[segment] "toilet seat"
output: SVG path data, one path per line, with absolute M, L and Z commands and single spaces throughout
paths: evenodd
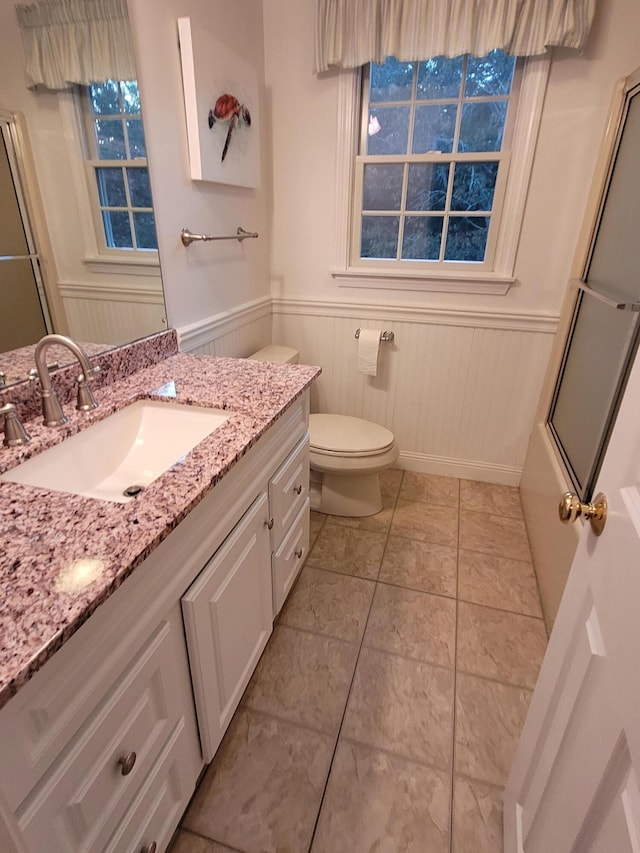
M 338 457 L 361 458 L 386 454 L 395 444 L 393 433 L 380 425 L 358 418 L 340 415 L 322 414 L 310 414 L 309 421 L 310 447 L 313 453 L 326 457 Z

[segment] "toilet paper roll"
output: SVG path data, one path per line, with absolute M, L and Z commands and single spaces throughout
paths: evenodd
M 371 329 L 360 329 L 360 333 L 358 338 L 357 359 L 357 371 L 372 376 L 377 376 L 377 366 L 379 346 L 380 342 L 381 330 Z

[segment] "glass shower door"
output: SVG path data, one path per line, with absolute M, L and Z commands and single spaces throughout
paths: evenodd
M 582 501 L 590 500 L 630 369 L 637 350 L 640 326 L 640 201 L 640 172 L 637 153 L 640 149 L 640 86 L 629 92 L 621 133 L 584 280 L 578 284 L 580 290 L 548 420 L 548 424 L 578 494 Z
M 8 125 L 0 124 L 0 145 L 0 353 L 33 343 L 47 333 L 46 305 L 39 275 L 38 257 L 31 237 L 25 208 L 22 198 L 15 165 L 12 161 L 12 148 Z

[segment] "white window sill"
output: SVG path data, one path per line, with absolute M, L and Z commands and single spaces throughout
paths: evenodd
M 494 273 L 484 273 L 460 270 L 435 273 L 402 273 L 376 269 L 348 268 L 331 270 L 331 275 L 340 287 L 376 289 L 384 289 L 398 291 L 422 291 L 476 294 L 505 295 L 515 281 L 514 277 L 501 276 Z
M 135 258 L 103 255 L 91 257 L 86 257 L 82 259 L 83 264 L 93 273 L 101 273 L 160 277 L 160 263 L 157 255 L 148 258 L 144 257 Z

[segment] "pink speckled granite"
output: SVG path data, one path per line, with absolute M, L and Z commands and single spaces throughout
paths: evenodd
M 139 370 L 150 366 L 178 352 L 177 333 L 173 330 L 168 330 L 101 353 L 92 357 L 93 364 L 100 366 L 101 372 L 91 385 L 94 392 L 103 386 L 110 384 Z M 21 419 L 27 421 L 38 416 L 42 410 L 36 384 L 26 381 L 6 388 L 0 388 L 0 407 L 9 402 L 16 405 Z M 75 398 L 75 387 L 79 369 L 77 362 L 70 363 L 65 359 L 66 365 L 52 373 L 52 384 L 61 402 L 66 403 Z M 50 354 L 55 352 L 52 346 Z M 48 361 L 53 360 L 48 355 Z M 31 366 L 36 366 L 33 360 Z
M 229 410 L 235 413 L 215 432 L 127 504 L 118 504 L 0 481 L 0 527 L 3 536 L 0 551 L 0 707 L 6 703 L 94 611 L 171 532 L 320 373 L 320 368 L 298 365 L 278 365 L 247 360 L 177 354 L 97 391 L 99 409 L 87 414 L 76 412 L 72 404 L 64 407 L 70 421 L 61 428 L 45 428 L 36 419 L 27 425 L 33 441 L 26 448 L 0 448 L 0 470 L 7 470 L 28 457 L 62 441 L 67 436 L 140 398 L 169 399 L 188 404 Z M 60 582 L 71 563 L 82 558 L 102 561 L 98 578 L 79 592 L 60 592 Z

